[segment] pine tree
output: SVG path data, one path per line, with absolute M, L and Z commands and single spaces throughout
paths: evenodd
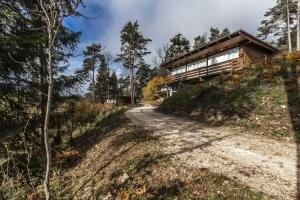
M 265 39 L 270 36 L 274 36 L 278 47 L 283 48 L 290 46 L 296 46 L 296 42 L 297 22 L 297 18 L 295 15 L 297 12 L 297 2 L 293 0 L 276 0 L 275 6 L 269 9 L 264 15 L 266 19 L 262 21 L 260 26 L 258 29 L 258 37 Z M 289 29 L 290 31 L 290 39 L 289 39 Z M 291 40 L 292 45 L 289 45 L 290 41 Z M 289 21 L 290 26 L 287 25 Z M 289 13 L 289 18 L 288 16 Z
M 60 95 L 60 91 L 64 89 L 68 84 L 63 84 L 69 81 L 61 74 L 66 68 L 62 63 L 66 64 L 73 51 L 77 44 L 80 34 L 72 31 L 65 27 L 62 21 L 69 16 L 78 16 L 79 14 L 76 10 L 81 2 L 80 0 L 64 0 L 57 2 L 40 0 L 36 1 L 14 0 L 16 1 L 1 0 L 0 3 L 0 58 L 0 66 L 1 70 L 0 77 L 1 93 L 0 98 L 0 102 L 5 105 L 9 105 L 10 109 L 18 111 L 12 116 L 2 116 L 6 119 L 9 118 L 16 122 L 18 126 L 23 125 L 29 118 L 34 125 L 31 131 L 35 134 L 37 129 L 40 130 L 40 135 L 33 138 L 40 138 L 43 134 L 46 152 L 46 171 L 44 184 L 46 199 L 50 199 L 50 195 L 48 187 L 51 169 L 51 147 L 49 137 L 51 125 L 52 110 L 56 105 L 55 95 Z M 36 107 L 39 112 L 35 114 L 21 111 L 29 108 L 34 111 Z M 28 129 L 24 134 L 27 134 Z
M 204 35 L 200 35 L 195 38 L 194 39 L 194 44 L 193 49 L 197 49 L 202 46 L 206 44 L 207 44 L 207 34 L 202 34 Z
M 108 91 L 109 77 L 108 65 L 104 56 L 101 59 L 100 66 L 97 71 L 97 76 L 95 86 L 95 94 L 96 98 L 100 99 L 100 100 L 103 104 L 108 95 Z
M 145 87 L 147 83 L 150 79 L 152 74 L 152 70 L 150 69 L 150 65 L 149 65 L 145 63 L 141 63 L 139 68 L 136 73 L 137 79 L 137 95 L 140 96 L 142 95 L 142 91 L 144 87 Z
M 210 42 L 215 40 L 219 39 L 221 33 L 219 29 L 220 28 L 215 28 L 211 27 L 210 30 L 210 37 L 209 38 Z
M 190 44 L 189 40 L 185 38 L 182 34 L 179 33 L 170 39 L 170 45 L 166 53 L 165 60 L 167 61 L 172 60 L 181 55 L 190 51 Z
M 92 92 L 92 100 L 95 101 L 95 74 L 97 70 L 97 66 L 99 66 L 101 61 L 102 58 L 103 60 L 103 54 L 102 56 L 101 51 L 102 47 L 100 43 L 96 44 L 97 43 L 93 43 L 92 45 L 86 47 L 86 50 L 82 53 L 84 53 L 83 70 L 84 69 L 83 71 L 89 74 L 91 71 L 91 83 L 90 88 Z
M 135 97 L 135 87 L 134 72 L 134 68 L 138 67 L 138 63 L 144 62 L 144 56 L 150 53 L 151 52 L 147 51 L 146 45 L 152 40 L 149 39 L 144 37 L 139 30 L 139 25 L 137 21 L 133 22 L 135 23 L 129 22 L 123 27 L 123 28 L 121 32 L 121 54 L 118 55 L 116 61 L 122 62 L 123 63 L 125 67 L 129 69 L 130 81 L 130 89 L 131 103 L 132 107 L 134 107 Z
M 228 28 L 224 28 L 222 31 L 222 32 L 218 29 L 220 28 L 217 28 L 211 27 L 210 31 L 210 35 L 209 40 L 211 42 L 223 37 L 228 35 L 230 34 L 230 30 Z
M 114 99 L 116 99 L 118 96 L 118 79 L 116 74 L 115 71 L 113 71 L 109 78 L 109 90 L 110 96 Z

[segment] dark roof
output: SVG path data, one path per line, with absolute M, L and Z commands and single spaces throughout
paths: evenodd
M 242 35 L 246 36 L 245 40 L 249 40 L 256 43 L 256 45 L 257 45 L 263 48 L 272 53 L 276 53 L 280 51 L 279 50 L 266 42 L 241 29 L 240 30 L 230 33 L 230 34 L 213 41 L 201 46 L 198 48 L 186 53 L 181 55 L 174 59 L 166 62 L 161 65 L 162 66 L 167 65 L 183 58 L 209 48 L 227 40 L 229 40 L 237 36 Z

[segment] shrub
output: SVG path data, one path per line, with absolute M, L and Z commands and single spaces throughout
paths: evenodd
M 104 105 L 99 103 L 94 103 L 86 101 L 78 101 L 80 102 L 76 102 L 74 108 L 75 113 L 74 114 L 74 122 L 77 123 L 84 124 L 92 121 L 96 118 L 98 114 L 105 110 Z
M 168 78 L 166 77 L 156 76 L 158 77 L 155 77 L 148 82 L 146 86 L 143 90 L 143 95 L 144 99 L 149 100 L 153 100 L 157 98 L 157 96 L 155 94 L 156 91 L 164 84 L 168 81 Z

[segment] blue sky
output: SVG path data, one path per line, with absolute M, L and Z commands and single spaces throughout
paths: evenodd
M 177 0 L 84 0 L 85 7 L 79 10 L 87 17 L 96 19 L 74 18 L 68 19 L 64 22 L 70 29 L 83 32 L 76 54 L 80 54 L 86 46 L 94 42 L 100 42 L 113 56 L 119 53 L 120 47 L 120 32 L 123 26 L 129 21 L 139 20 L 141 31 L 143 35 L 153 40 L 148 46 L 152 53 L 146 59 L 150 65 L 155 55 L 155 50 L 168 42 L 170 38 L 177 33 L 181 33 L 193 43 L 193 38 L 208 31 L 211 26 L 223 28 L 228 26 L 232 32 L 241 28 L 253 34 L 257 34 L 257 28 L 261 21 L 266 10 L 274 5 L 274 0 Z M 83 57 L 79 56 L 70 60 L 70 64 L 69 73 L 81 66 Z M 120 75 L 127 72 L 120 63 L 113 63 L 112 68 Z

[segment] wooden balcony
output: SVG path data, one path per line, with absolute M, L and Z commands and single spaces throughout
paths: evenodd
M 206 77 L 219 74 L 231 72 L 233 70 L 237 69 L 241 66 L 240 59 L 235 59 L 231 60 L 215 64 L 203 67 L 190 71 L 172 76 L 171 75 L 170 82 L 170 83 L 174 83 L 174 82 L 190 80 L 199 78 Z

